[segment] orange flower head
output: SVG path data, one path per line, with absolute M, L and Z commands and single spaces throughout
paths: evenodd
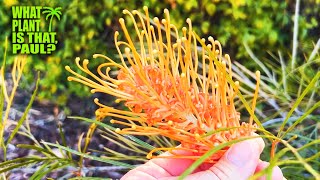
M 157 157 L 152 154 L 158 150 L 169 150 L 175 155 L 171 157 L 196 159 L 217 145 L 249 135 L 255 130 L 251 117 L 249 123 L 240 123 L 240 114 L 235 110 L 234 99 L 239 89 L 239 82 L 232 82 L 232 76 L 231 61 L 229 55 L 222 55 L 221 43 L 211 37 L 200 40 L 192 29 L 191 19 L 186 20 L 188 27 L 183 27 L 181 32 L 171 23 L 168 10 L 164 9 L 165 19 L 160 20 L 156 17 L 151 20 L 148 13 L 148 9 L 144 7 L 145 15 L 135 10 L 131 12 L 124 9 L 123 13 L 129 16 L 133 24 L 135 32 L 128 32 L 124 19 L 119 20 L 126 41 L 118 41 L 119 32 L 115 32 L 114 39 L 121 63 L 116 62 L 108 57 L 96 53 L 93 58 L 102 57 L 108 61 L 98 66 L 96 75 L 88 69 L 89 60 L 84 60 L 82 66 L 78 57 L 75 62 L 79 68 L 93 78 L 92 80 L 78 74 L 66 66 L 66 70 L 74 74 L 67 80 L 80 82 L 92 88 L 92 92 L 102 92 L 116 97 L 116 103 L 123 102 L 129 110 L 116 109 L 102 104 L 95 98 L 95 102 L 100 108 L 96 110 L 96 118 L 112 117 L 111 123 L 125 125 L 123 129 L 116 128 L 116 132 L 121 134 L 144 135 L 163 135 L 181 143 L 181 147 L 158 148 L 151 151 L 146 157 L 150 158 Z M 214 162 L 220 158 L 228 148 L 224 148 L 209 158 L 206 162 Z M 191 156 L 180 156 L 171 150 L 182 149 L 192 152 Z M 117 77 L 110 76 L 111 68 L 119 68 Z M 253 106 L 255 106 L 258 88 L 255 94 Z M 259 72 L 257 72 L 257 88 L 259 81 Z

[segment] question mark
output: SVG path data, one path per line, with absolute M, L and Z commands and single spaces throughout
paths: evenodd
M 51 54 L 51 52 L 56 50 L 56 45 L 54 44 L 48 44 L 47 46 L 47 50 L 48 54 Z

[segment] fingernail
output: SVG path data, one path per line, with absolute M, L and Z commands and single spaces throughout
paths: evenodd
M 232 146 L 227 152 L 226 158 L 233 164 L 236 166 L 241 167 L 243 167 L 249 160 L 250 162 L 253 153 L 251 143 L 247 141 L 243 141 Z

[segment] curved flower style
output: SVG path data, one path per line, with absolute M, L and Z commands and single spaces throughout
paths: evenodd
M 192 28 L 191 20 L 187 19 L 188 28 L 183 26 L 181 36 L 175 26 L 171 24 L 168 9 L 163 10 L 167 18 L 160 20 L 156 17 L 151 21 L 146 7 L 144 7 L 145 15 L 135 11 L 124 10 L 123 13 L 128 15 L 133 22 L 135 32 L 128 32 L 124 19 L 119 19 L 126 41 L 118 41 L 119 31 L 114 34 L 115 43 L 121 62 L 120 64 L 105 56 L 97 54 L 93 58 L 102 57 L 108 61 L 97 68 L 98 77 L 88 69 L 89 60 L 84 60 L 80 66 L 80 59 L 76 57 L 76 64 L 81 70 L 91 76 L 94 80 L 86 78 L 75 72 L 66 65 L 66 69 L 74 75 L 67 80 L 80 82 L 92 88 L 92 93 L 100 92 L 115 96 L 117 103 L 122 102 L 130 110 L 121 110 L 101 104 L 97 98 L 94 102 L 101 107 L 95 111 L 97 118 L 112 117 L 111 123 L 125 125 L 123 129 L 116 128 L 116 132 L 123 134 L 142 135 L 162 135 L 181 142 L 181 147 L 157 148 L 150 152 L 147 157 L 153 159 L 153 152 L 160 150 L 170 150 L 176 158 L 185 158 L 196 159 L 215 146 L 225 142 L 249 135 L 254 131 L 254 126 L 251 118 L 250 122 L 240 124 L 240 115 L 235 109 L 234 100 L 239 88 L 239 82 L 232 82 L 231 61 L 229 55 L 222 55 L 222 49 L 220 43 L 211 37 L 208 38 L 208 46 L 204 38 L 199 41 Z M 192 152 L 192 156 L 180 156 L 171 151 L 176 149 L 183 149 Z M 214 162 L 220 158 L 227 149 L 227 147 L 212 156 L 207 162 Z M 119 68 L 117 78 L 110 77 L 109 73 L 113 67 Z M 138 43 L 134 44 L 133 33 L 135 33 Z M 257 88 L 253 102 L 257 100 Z

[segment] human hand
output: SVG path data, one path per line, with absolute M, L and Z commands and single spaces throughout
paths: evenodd
M 253 138 L 233 145 L 217 163 L 213 165 L 208 163 L 204 163 L 195 170 L 192 174 L 188 175 L 186 179 L 191 180 L 244 180 L 256 173 L 266 168 L 270 163 L 262 161 L 259 158 L 264 148 L 265 144 L 261 138 Z M 157 179 L 164 180 L 170 180 L 177 179 L 195 160 L 183 159 L 155 158 L 140 166 L 130 171 L 122 177 L 122 180 L 153 180 Z M 274 167 L 272 174 L 272 180 L 280 180 L 285 179 L 279 167 Z M 181 151 L 176 151 L 180 154 L 187 155 L 189 152 Z M 170 156 L 170 153 L 166 152 L 162 156 Z M 263 180 L 267 177 L 260 177 L 259 180 Z

